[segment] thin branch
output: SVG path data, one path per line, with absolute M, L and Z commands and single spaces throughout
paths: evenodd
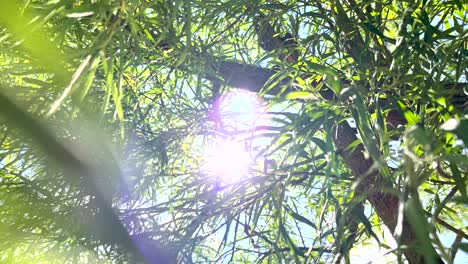
M 448 223 L 438 217 L 435 218 L 435 219 L 437 223 L 448 229 L 458 235 L 464 237 L 462 238 L 468 239 L 468 234 L 463 231 L 460 229 L 454 227 Z M 425 214 L 429 217 L 433 217 L 433 214 L 425 210 L 424 209 Z

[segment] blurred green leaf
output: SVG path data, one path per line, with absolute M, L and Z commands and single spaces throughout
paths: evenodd
M 311 222 L 311 221 L 299 214 L 292 210 L 291 208 L 287 207 L 288 208 L 288 212 L 290 213 L 292 217 L 299 221 L 308 225 L 315 229 L 317 229 L 316 225 Z
M 460 192 L 466 201 L 468 201 L 467 190 L 466 191 L 467 180 L 463 178 L 457 166 L 453 163 L 451 163 L 450 166 L 452 173 L 453 177 Z
M 61 84 L 67 81 L 69 75 L 65 68 L 66 58 L 59 50 L 56 44 L 51 41 L 46 34 L 51 34 L 38 29 L 38 26 L 34 24 L 34 17 L 28 10 L 24 10 L 14 1 L 2 1 L 2 7 L 0 10 L 0 23 L 10 31 L 13 36 L 36 60 L 34 61 L 39 66 L 49 70 L 56 75 Z

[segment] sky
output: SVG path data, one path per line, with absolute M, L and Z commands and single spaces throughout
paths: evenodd
M 217 175 L 220 175 L 227 182 L 237 181 L 239 177 L 248 175 L 248 167 L 252 165 L 253 160 L 250 159 L 253 155 L 247 151 L 240 138 L 233 137 L 229 138 L 222 138 L 216 142 L 212 142 L 212 146 L 208 148 L 205 157 L 208 161 L 208 170 Z M 256 94 L 239 90 L 235 90 L 220 99 L 219 106 L 222 116 L 220 121 L 224 126 L 234 130 L 243 130 L 260 125 L 275 125 L 272 121 L 265 119 L 258 121 L 266 111 L 264 104 Z M 388 249 L 380 248 L 377 242 L 373 239 L 369 239 L 369 244 L 354 248 L 351 252 L 351 263 L 387 263 L 397 261 L 393 254 L 386 255 L 389 251 Z M 450 247 L 456 236 L 451 232 L 443 232 L 439 238 L 444 247 Z M 396 248 L 397 245 L 388 229 L 383 228 L 384 232 L 381 237 L 391 248 Z M 468 254 L 459 249 L 455 259 L 454 263 L 459 264 L 468 263 Z M 277 106 L 277 109 L 269 109 L 269 111 L 298 111 L 291 108 L 284 109 L 284 106 Z M 270 140 L 260 139 L 255 143 L 260 147 L 264 147 L 268 144 Z M 369 205 L 365 207 L 366 215 L 370 215 L 371 209 Z M 394 149 L 398 148 L 400 144 L 391 144 Z M 228 164 L 223 161 L 230 161 Z

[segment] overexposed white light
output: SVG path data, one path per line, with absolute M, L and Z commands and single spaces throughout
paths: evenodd
M 231 183 L 238 180 L 248 174 L 249 167 L 252 162 L 252 154 L 246 147 L 245 135 L 241 135 L 240 131 L 245 131 L 254 130 L 265 111 L 264 104 L 257 94 L 243 90 L 234 90 L 220 97 L 214 105 L 212 115 L 213 120 L 217 121 L 218 127 L 221 131 L 221 135 L 211 139 L 209 143 L 205 145 L 203 165 L 205 171 L 214 176 L 221 179 L 222 181 Z
M 383 235 L 376 234 L 379 236 L 379 240 L 386 244 L 390 248 L 385 248 L 380 246 L 374 239 L 369 239 L 366 244 L 358 246 L 352 247 L 350 254 L 350 263 L 370 263 L 375 264 L 398 263 L 396 255 L 391 253 L 398 248 L 398 246 L 390 231 L 386 226 L 382 226 Z
M 206 149 L 204 166 L 208 173 L 215 176 L 227 183 L 231 183 L 236 181 L 248 173 L 249 166 L 251 163 L 251 157 L 249 152 L 247 152 L 243 143 L 229 139 L 216 139 L 211 146 Z
M 230 130 L 234 129 L 235 130 L 250 129 L 254 127 L 266 110 L 263 103 L 257 94 L 243 90 L 235 90 L 226 94 L 219 99 L 218 105 L 218 118 L 225 127 L 226 129 Z

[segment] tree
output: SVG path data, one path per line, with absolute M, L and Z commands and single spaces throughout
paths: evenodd
M 353 262 L 349 252 L 371 242 L 388 249 L 388 238 L 382 237 L 386 227 L 399 245 L 388 253 L 403 263 L 451 263 L 460 250 L 466 251 L 467 183 L 467 76 L 466 5 L 459 1 L 421 1 L 411 2 L 373 1 L 141 1 L 84 1 L 3 1 L 0 12 L 1 38 L 1 83 L 0 204 L 1 260 L 7 262 L 91 262 L 204 263 L 215 262 L 290 263 Z M 241 98 L 244 103 L 252 98 L 270 120 L 250 126 L 240 126 L 239 112 L 226 113 L 226 102 L 241 93 L 235 88 L 252 92 Z M 215 162 L 244 177 L 230 181 L 219 177 L 225 170 L 207 170 L 206 149 L 230 141 L 226 151 L 252 157 L 247 172 L 237 172 L 240 156 L 221 156 Z M 443 245 L 438 236 L 448 232 L 457 235 L 450 249 Z

